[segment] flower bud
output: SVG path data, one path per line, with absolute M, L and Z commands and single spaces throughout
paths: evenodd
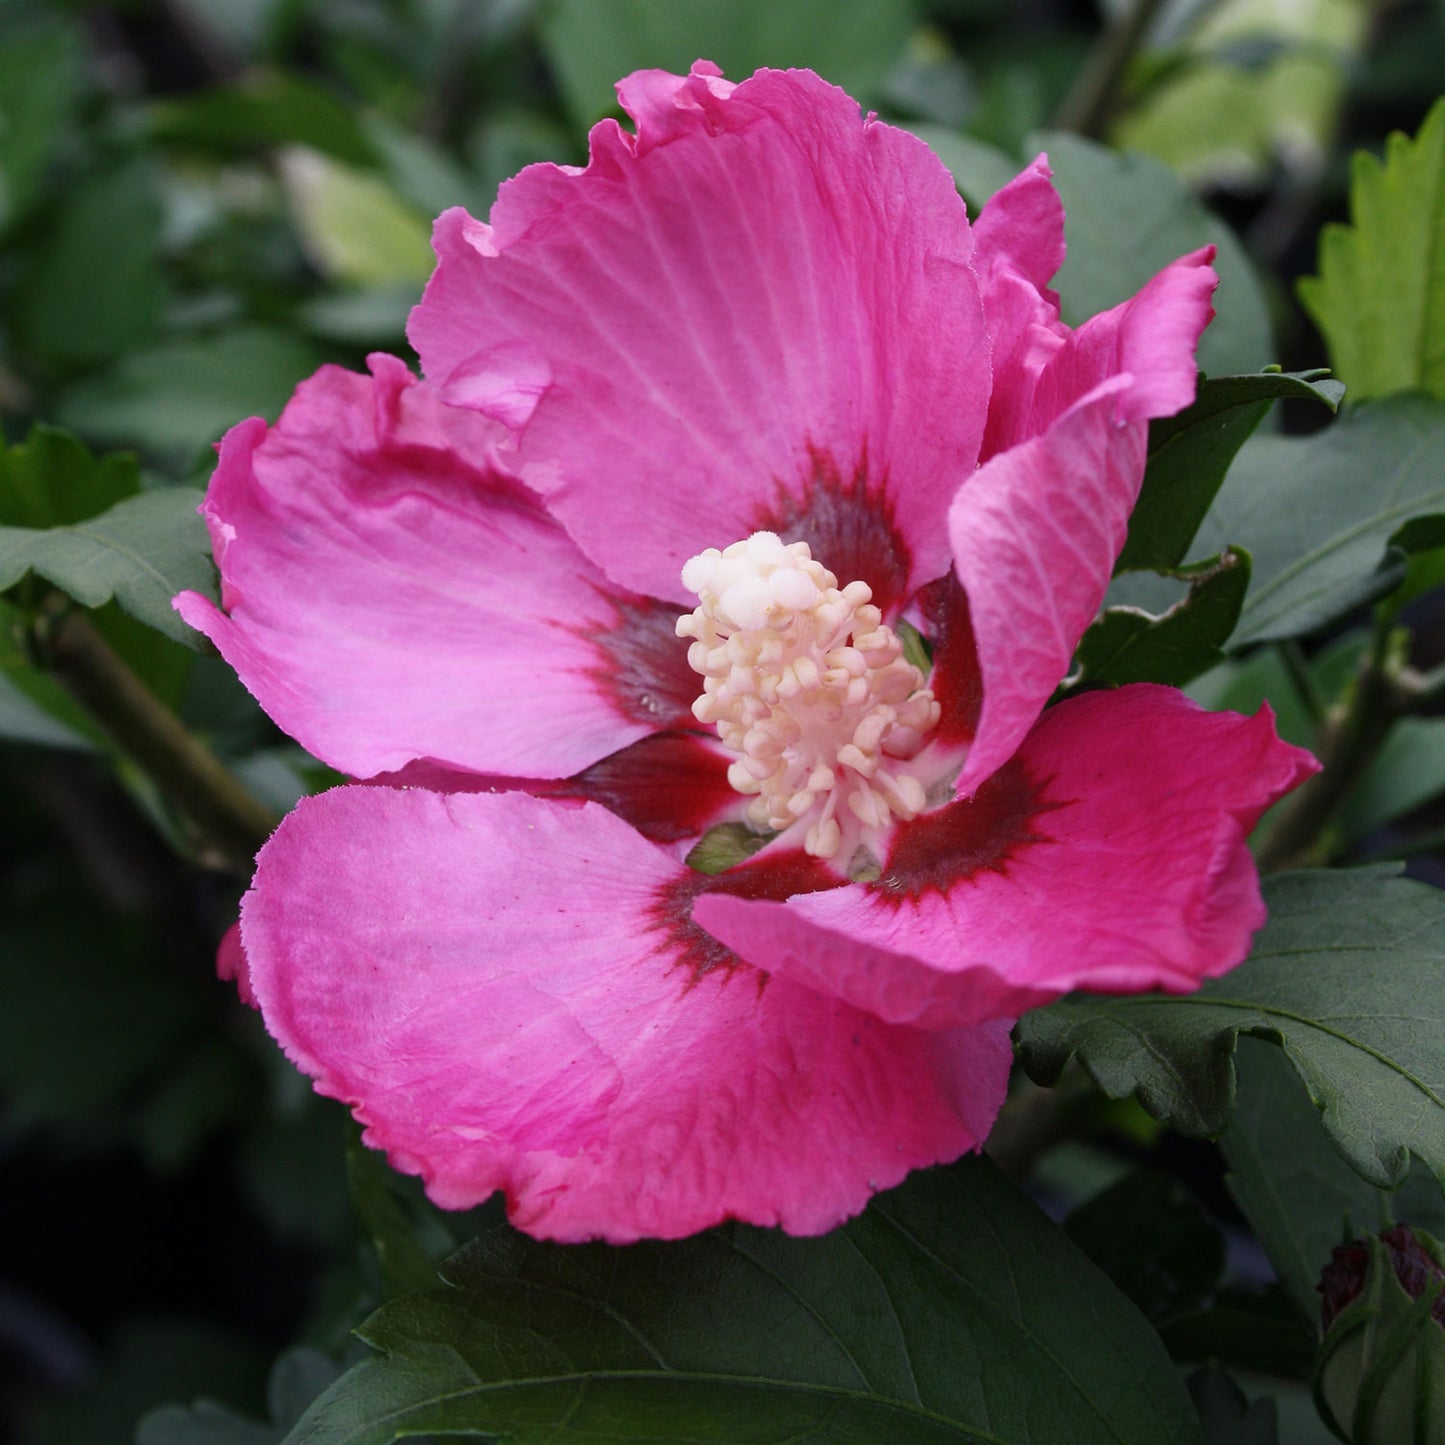
M 1324 1337 L 1318 1353 L 1314 1379 L 1315 1400 L 1325 1421 L 1340 1438 L 1361 1445 L 1425 1445 L 1445 1439 L 1445 1270 L 1439 1261 L 1439 1247 L 1430 1237 L 1418 1238 L 1408 1225 L 1397 1225 L 1379 1235 L 1338 1247 L 1320 1279 Z

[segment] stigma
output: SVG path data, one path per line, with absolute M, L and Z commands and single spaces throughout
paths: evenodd
M 688 560 L 682 571 L 683 584 L 700 599 L 698 608 L 677 620 L 677 635 L 691 640 L 688 663 L 703 679 L 703 691 L 691 708 L 699 722 L 715 725 L 721 742 L 738 757 L 728 770 L 730 786 L 751 799 L 745 816 L 755 828 L 778 831 L 805 824 L 804 848 L 827 860 L 897 822 L 917 816 L 925 806 L 925 787 L 904 765 L 919 752 L 941 712 L 919 669 L 905 658 L 902 643 L 871 602 L 871 589 L 860 580 L 842 587 L 803 542 L 784 543 L 775 533 L 759 532 L 720 551 L 711 548 Z

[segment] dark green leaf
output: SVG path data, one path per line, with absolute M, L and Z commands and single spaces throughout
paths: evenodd
M 46 169 L 62 141 L 81 92 L 83 39 L 75 22 L 54 15 L 48 22 L 25 25 L 7 25 L 0 29 L 0 235 L 7 231 L 31 209 L 43 191 Z
M 379 158 L 355 110 L 323 87 L 295 75 L 257 70 L 235 85 L 219 87 L 191 96 L 157 102 L 150 110 L 151 129 L 158 138 L 223 150 L 249 151 L 260 145 L 303 144 L 351 165 L 375 166 Z
M 1235 657 L 1194 681 L 1186 690 L 1197 703 L 1211 711 L 1229 710 L 1252 715 L 1267 701 L 1276 715 L 1276 726 L 1281 737 L 1300 746 L 1309 747 L 1315 743 L 1317 727 L 1308 705 L 1276 648 L 1260 648 L 1240 657 Z
M 223 1405 L 203 1398 L 190 1406 L 171 1405 L 151 1412 L 142 1418 L 135 1437 L 136 1445 L 279 1445 L 284 1433 L 277 1428 L 250 1420 Z
M 170 1317 L 162 1319 L 136 1318 L 123 1323 L 101 1361 L 99 1371 L 80 1389 L 54 1400 L 27 1422 L 26 1445 L 75 1445 L 79 1442 L 114 1442 L 130 1438 L 138 1416 L 159 1398 L 206 1393 L 211 1399 L 244 1404 L 260 1397 L 266 1370 L 254 1344 L 236 1331 L 219 1327 L 204 1319 Z M 271 1441 L 255 1436 L 202 1434 L 168 1437 L 171 1445 L 271 1445 Z M 204 1413 L 222 1413 L 216 1405 Z
M 170 602 L 178 591 L 190 589 L 214 596 L 214 576 L 207 530 L 195 511 L 202 494 L 189 488 L 150 491 L 127 499 L 90 520 L 44 531 L 0 526 L 0 590 L 11 586 L 29 571 L 39 574 L 88 607 L 97 607 L 113 598 L 128 613 L 176 640 L 195 646 L 196 638 L 175 613 Z
M 1344 872 L 1307 872 L 1271 878 L 1266 891 L 1271 915 L 1247 963 L 1192 995 L 1070 999 L 1025 1016 L 1017 1028 L 1025 1067 L 1041 1083 L 1053 1080 L 1074 1055 L 1110 1098 L 1136 1094 L 1148 1112 L 1191 1135 L 1217 1135 L 1228 1121 L 1235 1102 L 1234 1047 L 1241 1033 L 1278 1042 L 1319 1108 L 1330 1140 L 1361 1177 L 1385 1189 L 1404 1181 L 1412 1152 L 1445 1180 L 1445 992 L 1438 986 L 1445 963 L 1445 894 L 1378 868 Z
M 1384 161 L 1364 151 L 1354 156 L 1350 226 L 1329 225 L 1320 233 L 1319 276 L 1299 282 L 1299 296 L 1327 339 L 1333 367 L 1349 385 L 1354 401 L 1420 388 L 1445 401 L 1445 100 L 1439 100 L 1413 140 L 1399 133 L 1390 137 Z
M 456 1289 L 398 1300 L 370 1319 L 361 1334 L 383 1354 L 348 1373 L 306 1414 L 290 1445 L 375 1445 L 424 1432 L 487 1432 L 504 1441 L 764 1441 L 1053 1442 L 1198 1440 L 1193 1412 L 1152 1331 L 1056 1228 L 982 1160 L 970 1159 L 952 1169 L 921 1173 L 828 1237 L 794 1240 L 772 1231 L 730 1226 L 678 1244 L 542 1246 L 506 1229 L 479 1238 L 445 1268 Z
M 1340 822 L 1346 836 L 1355 840 L 1404 815 L 1445 792 L 1445 718 L 1405 718 L 1396 722 L 1372 758 L 1341 811 Z
M 1223 648 L 1233 631 L 1248 587 L 1250 572 L 1249 554 L 1230 548 L 1216 558 L 1170 574 L 1190 583 L 1186 597 L 1159 617 L 1131 607 L 1108 608 L 1084 635 L 1077 654 L 1084 681 L 1115 685 L 1145 680 L 1180 687 L 1223 660 Z
M 168 975 L 165 966 L 136 945 L 134 938 L 106 926 L 104 915 L 35 908 L 22 911 L 12 908 L 0 929 L 0 995 L 7 1001 L 0 1011 L 0 1088 L 18 1116 L 53 1121 L 107 1108 L 152 1071 L 161 1069 L 196 1029 L 202 1017 L 197 994 Z
M 1175 1362 L 1216 1360 L 1236 1368 L 1298 1380 L 1308 1378 L 1318 1337 L 1316 1326 L 1301 1319 L 1291 1298 L 1276 1284 L 1261 1292 L 1232 1287 L 1220 1290 L 1205 1309 L 1173 1316 L 1162 1324 L 1159 1332 Z
M 1224 1245 L 1219 1231 L 1177 1178 L 1140 1168 L 1094 1196 L 1071 1213 L 1064 1226 L 1072 1239 L 1156 1325 L 1175 1313 L 1198 1308 L 1218 1284 L 1224 1267 Z
M 0 740 L 50 747 L 86 749 L 93 745 L 89 738 L 61 722 L 12 680 L 9 671 L 13 664 L 0 643 Z
M 1215 1364 L 1196 1371 L 1189 1377 L 1188 1386 L 1204 1427 L 1204 1445 L 1277 1445 L 1278 1437 L 1277 1411 L 1273 1400 L 1250 1401 L 1221 1365 Z
M 1392 398 L 1344 413 L 1327 429 L 1308 438 L 1255 437 L 1241 450 L 1199 534 L 1201 549 L 1234 541 L 1249 548 L 1253 558 L 1253 582 L 1241 615 L 1236 644 L 1301 635 L 1317 629 L 1395 585 L 1402 570 L 1386 571 L 1389 549 L 1413 545 L 1408 522 L 1445 511 L 1445 479 L 1439 463 L 1445 452 L 1445 404 L 1422 396 Z M 1415 530 L 1414 539 L 1428 542 L 1431 532 Z
M 196 454 L 238 421 L 254 414 L 273 419 L 281 410 L 296 384 L 320 365 L 325 355 L 303 338 L 276 328 L 251 326 L 204 338 L 177 342 L 128 355 L 115 366 L 74 384 L 63 394 L 56 410 L 60 421 L 89 437 L 108 444 L 135 444 L 163 453 Z
M 876 96 L 916 23 L 910 0 L 795 0 L 782 6 L 771 0 L 734 0 L 728 5 L 691 0 L 555 0 L 539 27 L 543 45 L 575 123 L 587 125 L 615 107 L 614 82 L 636 69 L 657 67 L 684 74 L 699 56 L 714 60 L 731 80 L 742 80 L 759 67 L 809 67 L 861 99 Z
M 161 210 L 153 165 L 141 157 L 87 178 L 68 194 L 16 293 L 14 322 L 21 345 L 58 366 L 73 367 L 102 363 L 145 344 L 155 330 L 165 296 L 159 250 Z
M 1420 1225 L 1434 1234 L 1445 1226 L 1445 1196 L 1423 1165 L 1416 1164 L 1404 1186 L 1392 1194 L 1377 1189 L 1348 1166 L 1326 1136 L 1319 1112 L 1281 1052 L 1258 1041 L 1242 1040 L 1236 1058 L 1239 1091 L 1235 1113 L 1219 1142 L 1230 1169 L 1229 1186 L 1302 1318 L 1315 1330 L 1319 1319 L 1318 1278 L 1335 1245 L 1394 1220 Z
M 282 1355 L 271 1371 L 266 1394 L 271 1422 L 265 1425 L 249 1420 L 226 1407 L 204 1399 L 189 1407 L 174 1405 L 152 1411 L 139 1422 L 134 1445 L 278 1445 L 309 1405 L 339 1376 L 340 1367 L 320 1351 L 302 1347 Z
M 351 1197 L 362 1229 L 370 1240 L 379 1266 L 387 1298 L 434 1289 L 438 1282 L 436 1264 L 421 1242 L 392 1186 L 396 1177 L 379 1154 L 362 1144 L 359 1129 L 349 1125 L 347 1133 L 346 1166 Z
M 277 1118 L 257 1117 L 241 1154 L 242 1179 L 251 1202 L 275 1231 L 283 1237 L 302 1239 L 315 1246 L 331 1246 L 339 1238 L 350 1238 L 354 1222 L 342 1147 L 346 1117 L 340 1106 L 306 1092 L 301 1080 L 302 1091 L 293 1108 Z
M 1250 261 L 1235 234 L 1194 199 L 1183 180 L 1161 162 L 1139 155 L 1123 155 L 1062 131 L 1030 136 L 1030 153 L 1046 149 L 1065 208 L 1068 257 L 1053 283 L 1060 295 L 1063 318 L 1071 326 L 1134 295 L 1162 266 L 1209 243 L 1219 249 L 1214 264 L 1221 281 L 1214 300 L 1217 315 L 1201 339 L 1197 364 L 1208 374 L 1224 377 L 1253 372 L 1276 359 L 1266 320 L 1267 309 Z
M 355 346 L 399 350 L 404 346 L 407 320 L 418 299 L 418 287 L 410 282 L 320 295 L 300 306 L 296 314 L 298 322 L 309 333 L 322 339 Z
M 0 526 L 41 529 L 83 522 L 136 493 L 142 485 L 135 457 L 122 453 L 95 458 L 79 440 L 59 429 L 40 424 L 33 427 L 24 442 L 0 450 Z
M 1336 411 L 1343 394 L 1343 386 L 1317 372 L 1291 373 L 1274 372 L 1201 379 L 1195 402 L 1182 413 L 1150 423 L 1148 464 L 1140 495 L 1130 518 L 1128 538 L 1115 570 L 1173 568 L 1184 560 L 1237 452 L 1262 420 L 1273 400 L 1288 397 L 1316 400 Z

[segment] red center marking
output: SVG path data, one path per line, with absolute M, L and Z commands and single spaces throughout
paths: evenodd
M 860 579 L 872 589 L 873 601 L 888 618 L 899 612 L 906 601 L 912 555 L 894 521 L 891 504 L 881 486 L 869 484 L 866 451 L 849 477 L 844 475 L 831 455 L 811 446 L 812 471 L 800 493 L 780 485 L 774 503 L 759 510 L 752 529 L 773 531 L 785 542 L 806 541 L 814 558 L 835 575 L 841 587 Z
M 547 789 L 550 793 L 598 801 L 655 842 L 669 843 L 700 835 L 714 821 L 730 811 L 740 811 L 742 800 L 726 779 L 730 759 L 717 742 L 693 732 L 670 732 L 650 735 L 587 768 L 574 777 Z
M 672 728 L 697 728 L 690 706 L 700 691 L 699 680 L 687 663 L 687 644 L 675 634 L 679 606 L 648 598 L 607 596 L 615 612 L 615 622 L 609 629 L 583 634 L 598 648 L 599 662 L 590 674 L 613 699 L 627 720 L 661 731 Z
M 1069 805 L 1069 800 L 1047 802 L 1041 797 L 1047 783 L 1036 783 L 1016 758 L 993 775 L 971 798 L 956 801 L 899 826 L 880 879 L 870 887 L 884 900 L 900 903 L 905 897 L 918 898 L 930 890 L 943 894 L 984 871 L 1006 874 L 1010 861 L 1027 847 L 1053 842 L 1049 835 L 1036 831 L 1035 824 L 1040 815 Z
M 689 971 L 686 987 L 691 988 L 707 974 L 723 968 L 729 976 L 739 968 L 756 971 L 760 988 L 766 980 L 766 971 L 748 964 L 692 920 L 691 911 L 695 898 L 709 891 L 747 898 L 781 901 L 791 896 L 844 886 L 844 881 L 817 859 L 799 849 L 741 864 L 720 875 L 689 874 L 673 879 L 661 888 L 651 910 L 653 927 L 665 937 L 664 947 L 673 966 Z

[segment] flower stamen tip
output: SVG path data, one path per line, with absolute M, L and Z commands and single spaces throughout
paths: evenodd
M 777 831 L 805 824 L 804 847 L 813 856 L 828 858 L 924 808 L 924 788 L 900 763 L 918 753 L 940 710 L 920 670 L 904 657 L 902 643 L 871 603 L 871 588 L 857 580 L 840 589 L 835 575 L 813 558 L 806 542 L 785 543 L 772 532 L 758 532 L 721 550 L 710 548 L 686 562 L 681 579 L 699 598 L 699 607 L 678 620 L 677 635 L 691 639 L 688 662 L 703 678 L 703 694 L 693 706 L 699 721 L 715 723 L 721 742 L 740 757 L 728 770 L 732 787 L 752 798 L 747 811 L 753 825 Z

